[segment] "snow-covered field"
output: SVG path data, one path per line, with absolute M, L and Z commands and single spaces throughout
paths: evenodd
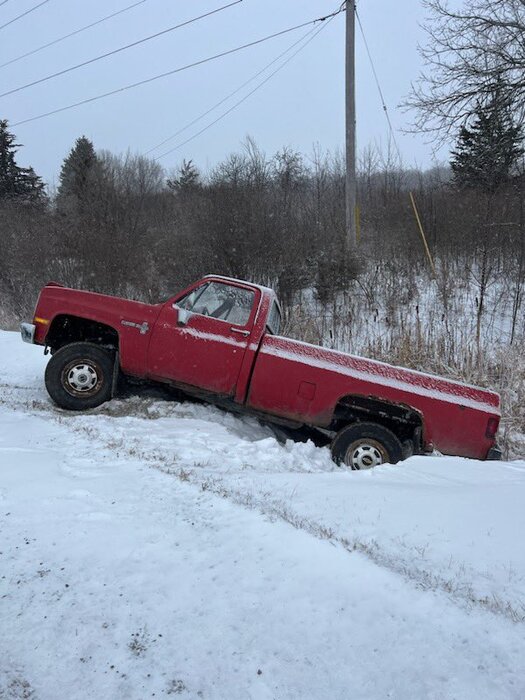
M 44 358 L 40 349 L 23 345 L 16 334 L 0 331 L 0 698 L 130 700 L 157 697 L 236 699 L 453 700 L 524 699 L 525 688 L 525 462 L 485 463 L 452 458 L 416 457 L 400 465 L 359 473 L 343 472 L 331 462 L 328 452 L 306 444 L 280 446 L 265 427 L 203 406 L 162 401 L 153 394 L 114 401 L 86 415 L 68 414 L 52 406 L 43 387 Z

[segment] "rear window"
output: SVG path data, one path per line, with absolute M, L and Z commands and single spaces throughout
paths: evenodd
M 280 330 L 281 326 L 281 315 L 278 307 L 276 302 L 274 301 L 271 308 L 267 323 L 267 327 L 273 335 L 279 335 Z

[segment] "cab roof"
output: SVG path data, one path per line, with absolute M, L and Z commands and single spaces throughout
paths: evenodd
M 202 279 L 211 279 L 242 284 L 247 284 L 261 291 L 261 293 L 267 296 L 271 296 L 273 298 L 277 298 L 275 291 L 271 288 L 261 285 L 254 283 L 250 281 L 213 274 L 208 274 Z

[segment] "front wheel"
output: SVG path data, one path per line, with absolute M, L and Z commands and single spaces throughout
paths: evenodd
M 403 448 L 401 443 L 394 433 L 381 425 L 370 422 L 363 422 L 349 425 L 342 429 L 335 437 L 331 446 L 332 457 L 337 464 L 349 466 L 352 470 L 361 470 L 370 469 L 385 463 L 395 464 L 403 459 Z
M 97 407 L 111 398 L 113 381 L 114 363 L 114 355 L 105 349 L 91 343 L 78 342 L 65 346 L 53 354 L 46 368 L 45 375 L 45 385 L 50 396 L 57 405 L 68 410 L 84 410 Z

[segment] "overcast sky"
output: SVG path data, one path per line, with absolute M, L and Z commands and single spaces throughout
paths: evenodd
M 32 165 L 50 184 L 56 183 L 61 162 L 78 136 L 84 134 L 100 149 L 122 152 L 128 149 L 143 153 L 179 130 L 241 85 L 302 37 L 308 28 L 131 90 L 34 122 L 12 127 L 22 145 L 18 158 L 19 165 Z M 330 151 L 344 146 L 344 13 L 337 17 L 285 67 L 229 115 L 195 139 L 159 161 L 169 169 L 190 158 L 205 170 L 239 147 L 246 135 L 251 135 L 269 155 L 285 145 L 309 154 L 315 143 Z M 244 0 L 240 4 L 147 43 L 0 100 L 0 118 L 7 118 L 11 124 L 190 63 L 330 12 L 337 8 L 340 0 Z M 46 50 L 0 69 L 1 93 L 86 60 L 226 4 L 229 0 L 146 0 L 133 9 Z M 395 129 L 402 130 L 410 118 L 397 108 L 421 68 L 416 45 L 425 39 L 419 25 L 425 16 L 419 0 L 360 0 L 358 7 Z M 132 4 L 134 0 L 48 0 L 42 7 L 0 31 L 0 64 L 54 39 Z M 358 149 L 370 144 L 387 144 L 388 130 L 361 37 L 357 36 Z M 432 147 L 422 138 L 397 133 L 405 163 L 428 166 L 433 164 Z M 157 156 L 199 131 L 257 85 L 256 80 L 219 109 L 150 155 Z M 0 25 L 36 5 L 42 0 L 9 0 L 0 7 Z

